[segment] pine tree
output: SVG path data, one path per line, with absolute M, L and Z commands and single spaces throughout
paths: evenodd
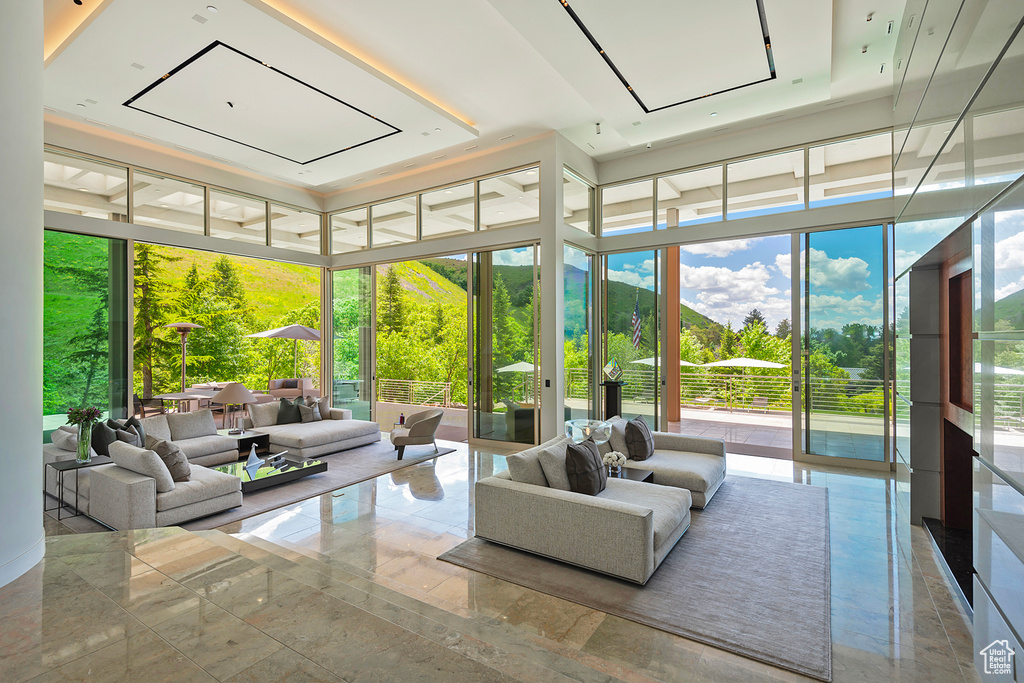
M 786 339 L 791 335 L 792 331 L 790 320 L 788 318 L 780 321 L 777 326 L 775 332 L 775 336 L 780 339 Z
M 736 355 L 736 333 L 733 331 L 731 321 L 730 321 L 722 332 L 721 336 L 720 359 L 723 360 L 734 358 Z
M 185 290 L 191 291 L 196 289 L 200 283 L 200 277 L 197 264 L 193 262 L 185 277 L 183 288 Z
M 766 321 L 762 313 L 757 308 L 753 308 L 744 319 L 743 324 L 744 330 L 752 325 L 759 323 L 764 326 L 767 327 Z
M 396 268 L 391 264 L 387 269 L 380 287 L 378 303 L 378 327 L 380 331 L 401 333 L 405 326 L 405 308 L 404 293 Z
M 180 257 L 170 256 L 160 247 L 136 242 L 134 269 L 134 363 L 141 370 L 143 398 L 151 398 L 153 390 L 153 373 L 154 361 L 161 357 L 170 356 L 177 345 L 157 337 L 155 333 L 164 324 L 168 322 L 163 302 L 169 289 L 169 282 L 162 276 L 163 264 L 178 261 Z
M 221 256 L 214 263 L 212 278 L 214 295 L 219 297 L 231 303 L 235 307 L 241 309 L 246 308 L 246 296 L 244 287 L 234 264 L 225 256 Z

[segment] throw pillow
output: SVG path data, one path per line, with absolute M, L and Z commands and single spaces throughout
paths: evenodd
M 566 468 L 566 446 L 562 443 L 558 443 L 539 450 L 537 456 L 549 488 L 567 491 L 572 490 Z
M 279 405 L 276 401 L 256 404 L 249 404 L 248 409 L 251 421 L 254 428 L 268 427 L 277 424 Z
M 127 427 L 129 428 L 116 430 L 115 434 L 119 441 L 138 447 L 143 447 L 143 442 L 134 427 Z
M 170 473 L 174 482 L 190 481 L 191 473 L 190 465 L 187 458 L 180 449 L 180 447 L 172 442 L 161 439 L 155 439 L 151 437 L 146 440 L 146 448 L 154 452 L 159 456 Z
M 312 410 L 312 421 L 319 421 L 323 419 L 320 407 L 317 398 L 312 396 L 307 396 L 305 399 L 306 406 Z
M 78 427 L 75 425 L 63 425 L 51 433 L 51 442 L 62 450 L 75 452 L 77 450 L 78 436 Z
M 612 427 L 609 441 L 610 449 L 625 454 L 628 450 L 625 438 L 625 425 L 627 421 L 623 418 L 619 416 L 614 416 L 608 420 Z
M 652 455 L 654 450 L 652 434 L 648 426 L 642 417 L 638 417 L 630 421 L 625 426 L 625 434 L 628 458 L 633 460 L 642 461 L 647 459 Z
M 293 402 L 285 397 L 281 397 L 279 404 L 278 413 L 276 423 L 279 424 L 301 423 L 301 413 L 299 409 L 300 404 L 304 406 L 302 397 L 297 397 Z
M 182 413 L 170 414 L 166 416 L 172 441 L 178 441 L 206 436 L 215 436 L 217 432 L 216 422 L 210 408 Z
M 109 446 L 118 440 L 117 438 L 116 431 L 105 423 L 99 422 L 93 427 L 91 444 L 94 451 L 100 455 L 109 456 Z
M 316 403 L 322 419 L 327 420 L 333 419 L 331 415 L 331 406 L 329 397 L 324 397 L 316 399 Z
M 512 481 L 546 487 L 548 483 L 538 456 L 539 451 L 532 449 L 520 453 L 510 454 L 506 458 L 509 474 Z
M 308 423 L 321 420 L 318 409 L 312 408 L 304 404 L 300 403 L 296 404 L 299 410 L 300 416 L 300 421 L 303 423 Z
M 142 444 L 145 444 L 147 439 L 147 434 L 144 427 L 138 418 L 133 415 L 125 422 L 125 427 L 134 427 L 140 438 Z
M 282 381 L 281 388 L 286 389 L 294 389 L 298 388 L 298 379 L 286 379 Z
M 590 495 L 596 495 L 605 489 L 607 480 L 607 470 L 598 451 L 597 445 L 590 441 L 586 441 L 576 444 L 569 444 L 566 449 L 565 463 L 570 489 L 574 492 Z
M 109 454 L 115 464 L 120 467 L 154 479 L 156 483 L 156 491 L 161 494 L 175 489 L 175 485 L 173 479 L 167 467 L 154 451 L 136 447 L 120 441 L 116 441 L 110 445 Z

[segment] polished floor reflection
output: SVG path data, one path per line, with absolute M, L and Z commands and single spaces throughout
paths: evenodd
M 793 681 L 801 676 L 435 560 L 473 532 L 473 481 L 506 468 L 502 453 L 451 443 L 457 452 L 207 533 L 175 529 L 95 533 L 87 519 L 47 520 L 47 559 L 28 574 L 0 591 L 0 681 L 130 680 L 161 681 L 378 681 L 652 681 Z M 886 474 L 798 464 L 781 460 L 729 455 L 729 476 L 760 477 L 828 487 L 831 525 L 833 681 L 973 681 L 971 632 L 940 572 L 922 529 L 909 526 L 898 511 L 894 480 Z

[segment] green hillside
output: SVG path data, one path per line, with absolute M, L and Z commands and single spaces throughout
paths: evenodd
M 408 296 L 421 303 L 428 303 L 438 301 L 447 307 L 464 307 L 466 300 L 465 290 L 447 277 L 441 274 L 424 262 L 412 261 L 408 261 L 393 264 L 404 290 Z M 384 269 L 392 266 L 381 267 L 380 277 Z M 465 272 L 465 265 L 463 261 L 463 275 Z M 443 261 L 452 261 L 447 258 Z
M 1005 330 L 1024 330 L 1024 289 L 1013 293 L 995 302 L 995 318 L 998 326 Z

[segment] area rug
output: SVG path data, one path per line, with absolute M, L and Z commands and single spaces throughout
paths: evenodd
M 393 445 L 385 439 L 379 442 L 317 458 L 329 463 L 327 471 L 290 482 L 245 494 L 241 506 L 224 512 L 180 524 L 183 528 L 193 531 L 213 529 L 228 523 L 241 520 L 395 471 L 413 464 L 454 452 L 455 449 L 439 446 L 436 454 L 431 446 L 407 446 L 403 460 L 399 461 Z
M 691 526 L 644 587 L 474 537 L 442 555 L 439 559 L 598 610 L 824 681 L 831 681 L 829 526 L 827 488 L 735 476 L 728 478 L 704 511 L 691 510 Z

